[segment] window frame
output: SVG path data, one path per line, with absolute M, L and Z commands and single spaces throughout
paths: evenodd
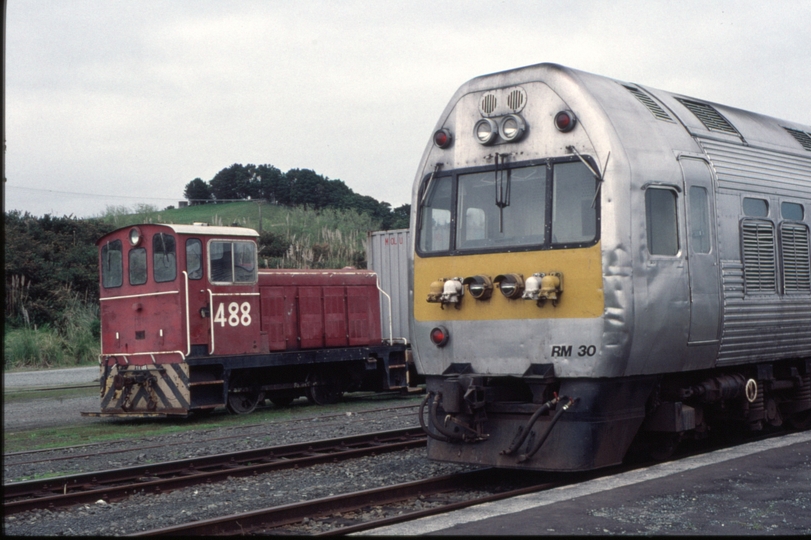
M 680 190 L 673 186 L 665 184 L 648 184 L 644 186 L 643 198 L 645 207 L 645 231 L 646 235 L 645 248 L 648 254 L 652 258 L 667 258 L 669 259 L 681 257 L 683 252 L 683 243 L 680 232 L 681 223 L 679 217 L 679 198 Z M 651 248 L 651 242 L 652 238 L 651 229 L 651 222 L 648 204 L 648 194 L 655 190 L 673 194 L 673 209 L 674 225 L 673 229 L 675 233 L 676 249 L 674 253 L 654 253 Z
M 202 241 L 198 238 L 186 238 L 185 245 L 185 269 L 189 280 L 199 280 L 203 278 L 204 270 L 205 266 L 204 261 L 204 254 L 202 245 Z M 200 256 L 199 265 L 199 276 L 193 277 L 189 269 L 189 249 L 190 245 L 196 243 L 199 247 L 199 258 Z
M 152 235 L 152 275 L 154 283 L 170 283 L 175 281 L 178 276 L 178 248 L 178 243 L 175 235 L 160 231 Z M 159 273 L 157 267 L 156 258 L 160 256 L 160 252 L 156 248 L 156 243 L 159 238 L 167 238 L 165 237 L 171 238 L 172 246 L 172 251 L 170 253 L 174 254 L 174 259 L 172 263 L 173 271 L 171 278 L 164 277 L 163 272 Z M 167 253 L 163 253 L 164 258 L 168 256 Z M 165 242 L 162 243 L 165 247 Z
M 459 210 L 459 176 L 484 172 L 495 174 L 495 165 L 462 168 L 424 175 L 418 191 L 418 199 L 420 203 L 417 210 L 415 250 L 421 258 L 492 253 L 541 251 L 590 247 L 599 243 L 601 238 L 601 218 L 600 181 L 595 177 L 595 234 L 593 239 L 585 242 L 571 242 L 553 243 L 551 237 L 554 172 L 554 165 L 569 163 L 583 163 L 576 155 L 564 157 L 522 161 L 500 165 L 499 170 L 516 169 L 530 167 L 546 167 L 544 239 L 543 243 L 520 245 L 507 244 L 461 249 L 457 248 L 457 238 L 460 221 L 458 214 Z M 450 227 L 448 249 L 429 251 L 422 249 L 425 214 L 431 207 L 425 205 L 428 200 L 428 190 L 432 190 L 437 180 L 451 178 Z M 597 170 L 597 165 L 589 155 L 583 156 L 593 170 Z
M 222 286 L 254 286 L 258 281 L 258 261 L 257 242 L 252 239 L 214 238 L 207 239 L 206 259 L 208 282 L 213 285 Z M 230 281 L 215 281 L 212 269 L 212 260 L 211 256 L 214 251 L 212 248 L 213 243 L 231 244 L 231 277 Z M 252 281 L 235 281 L 235 269 L 234 244 L 251 244 L 253 253 L 254 264 Z
M 147 249 L 143 245 L 131 248 L 128 252 L 128 272 L 127 270 L 129 286 L 140 286 L 146 284 L 148 281 L 149 273 L 148 269 L 149 265 Z M 133 255 L 137 253 L 143 254 L 143 281 L 137 282 L 133 282 Z
M 100 249 L 101 277 L 101 284 L 104 289 L 111 289 L 123 287 L 124 278 L 124 269 L 123 242 L 119 239 L 106 242 Z M 117 283 L 108 284 L 109 271 L 105 271 L 104 267 L 105 263 L 105 255 L 110 253 L 111 246 L 119 253 L 118 268 L 118 275 L 119 281 Z

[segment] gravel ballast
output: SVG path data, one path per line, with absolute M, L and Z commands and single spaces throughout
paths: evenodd
M 111 535 L 126 534 L 242 512 L 453 473 L 470 467 L 428 461 L 423 448 L 355 459 L 337 464 L 325 464 L 212 483 L 161 494 L 139 494 L 122 501 L 109 503 L 101 501 L 65 509 L 28 511 L 4 517 L 4 533 L 8 535 Z M 307 406 L 295 407 L 302 417 L 277 422 L 271 421 L 246 426 L 190 431 L 136 440 L 106 443 L 11 457 L 4 462 L 4 481 L 117 468 L 226 452 L 417 426 L 416 412 L 421 398 L 413 397 L 407 400 L 371 401 L 363 406 L 353 402 L 353 411 L 341 412 L 342 404 L 335 405 L 332 412 L 318 416 L 306 416 Z M 33 459 L 45 461 L 18 465 L 14 462 Z M 49 460 L 72 454 L 77 456 L 73 459 Z

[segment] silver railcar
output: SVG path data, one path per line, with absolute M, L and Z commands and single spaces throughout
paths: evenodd
M 543 470 L 585 470 L 620 463 L 634 439 L 666 450 L 684 436 L 702 436 L 722 423 L 756 430 L 789 422 L 802 428 L 811 424 L 811 263 L 809 241 L 811 215 L 811 127 L 548 63 L 477 77 L 460 87 L 442 114 L 422 158 L 413 188 L 409 271 L 411 336 L 417 369 L 426 376 L 428 395 L 419 416 L 430 436 L 429 457 L 441 460 Z

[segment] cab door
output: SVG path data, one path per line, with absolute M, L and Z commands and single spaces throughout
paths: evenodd
M 267 345 L 260 332 L 261 316 L 258 285 L 257 280 L 256 245 L 253 240 L 231 239 L 210 239 L 208 243 L 208 291 L 210 310 L 211 337 L 209 354 L 219 356 L 267 352 Z
M 682 157 L 680 163 L 684 177 L 687 226 L 688 267 L 690 296 L 690 319 L 688 345 L 716 344 L 719 338 L 720 302 L 720 278 L 715 222 L 715 203 L 712 176 L 707 163 L 701 159 Z
M 210 313 L 211 309 L 208 289 L 206 285 L 205 274 L 205 254 L 203 241 L 198 238 L 185 238 L 185 253 L 186 267 L 184 273 L 187 299 L 186 310 L 186 321 L 188 326 L 189 344 L 189 355 L 194 356 L 203 356 L 209 354 L 211 337 Z

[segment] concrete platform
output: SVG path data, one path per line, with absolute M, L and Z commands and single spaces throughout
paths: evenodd
M 370 535 L 463 535 L 474 537 L 485 535 L 547 536 L 626 534 L 641 535 L 811 535 L 811 431 L 804 431 L 701 455 L 554 490 L 481 505 L 446 514 L 373 530 Z
M 85 367 L 19 372 L 3 372 L 3 390 L 42 388 L 71 386 L 98 383 L 100 370 L 98 366 Z

